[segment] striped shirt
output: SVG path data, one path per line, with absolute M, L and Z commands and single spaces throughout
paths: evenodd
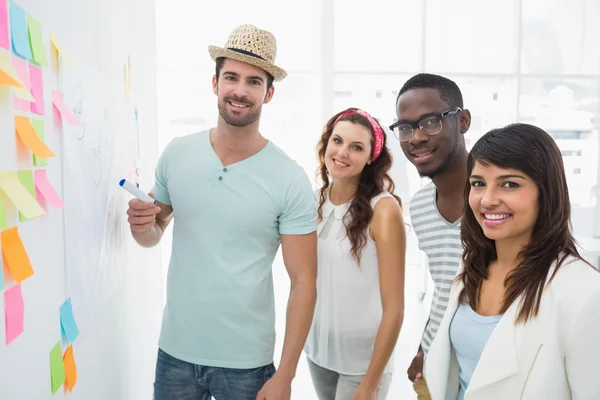
M 426 354 L 435 336 L 447 307 L 452 283 L 458 271 L 463 251 L 460 235 L 460 219 L 452 223 L 448 222 L 439 212 L 436 203 L 436 188 L 433 183 L 429 183 L 418 191 L 411 200 L 410 209 L 411 223 L 418 239 L 420 249 L 426 253 L 428 260 L 428 267 L 434 283 L 434 289 L 429 319 L 422 338 L 421 344 L 424 354 Z

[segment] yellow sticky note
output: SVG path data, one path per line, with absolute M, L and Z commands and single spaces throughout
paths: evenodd
M 12 64 L 9 57 L 9 54 L 3 51 L 0 51 L 0 85 L 11 86 L 17 88 L 23 88 L 25 86 L 19 77 Z
M 55 155 L 40 138 L 27 117 L 21 116 L 15 116 L 15 124 L 16 132 L 23 142 L 36 156 L 41 158 L 54 157 Z
M 33 170 L 22 170 L 17 172 L 17 176 L 22 185 L 23 185 L 32 197 L 36 198 L 35 186 L 33 174 Z M 19 220 L 22 222 L 28 220 L 27 216 L 26 218 L 20 211 L 19 216 Z
M 67 63 L 72 68 L 74 68 L 74 64 L 64 50 L 64 49 L 62 45 L 61 40 L 59 35 L 55 33 L 51 33 L 50 35 L 50 39 L 51 43 L 60 55 Z
M 0 174 L 0 188 L 8 197 L 15 206 L 25 217 L 29 219 L 41 216 L 46 212 L 43 209 L 37 202 L 36 198 L 30 194 L 26 188 L 21 184 L 16 171 L 2 171 Z

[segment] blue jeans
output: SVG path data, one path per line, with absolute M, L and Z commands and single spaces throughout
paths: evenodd
M 209 400 L 213 398 L 217 400 L 255 400 L 258 393 L 262 387 L 276 372 L 273 363 L 262 367 L 247 369 L 223 368 L 198 365 L 186 362 L 173 357 L 159 349 L 157 359 L 154 389 L 154 400 Z

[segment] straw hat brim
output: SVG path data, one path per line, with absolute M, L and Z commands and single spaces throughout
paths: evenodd
M 266 71 L 274 77 L 274 81 L 281 81 L 287 76 L 287 72 L 281 68 L 271 63 L 256 57 L 250 56 L 217 46 L 209 46 L 209 53 L 214 62 L 218 58 L 223 57 L 230 58 L 235 60 L 253 65 Z

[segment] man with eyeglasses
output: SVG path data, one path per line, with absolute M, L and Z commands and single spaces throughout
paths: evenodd
M 420 176 L 430 178 L 431 182 L 419 190 L 412 199 L 410 206 L 411 223 L 418 238 L 419 248 L 427 254 L 429 271 L 434 282 L 434 289 L 429 319 L 424 330 L 418 352 L 407 371 L 419 400 L 431 399 L 423 375 L 423 363 L 447 307 L 451 285 L 458 271 L 463 250 L 460 238 L 460 223 L 464 206 L 463 192 L 467 178 L 467 152 L 464 135 L 469 128 L 471 120 L 470 112 L 464 108 L 461 91 L 453 81 L 441 76 L 430 74 L 419 74 L 409 79 L 400 90 L 396 103 L 397 122 L 390 126 L 408 160 L 415 165 Z

